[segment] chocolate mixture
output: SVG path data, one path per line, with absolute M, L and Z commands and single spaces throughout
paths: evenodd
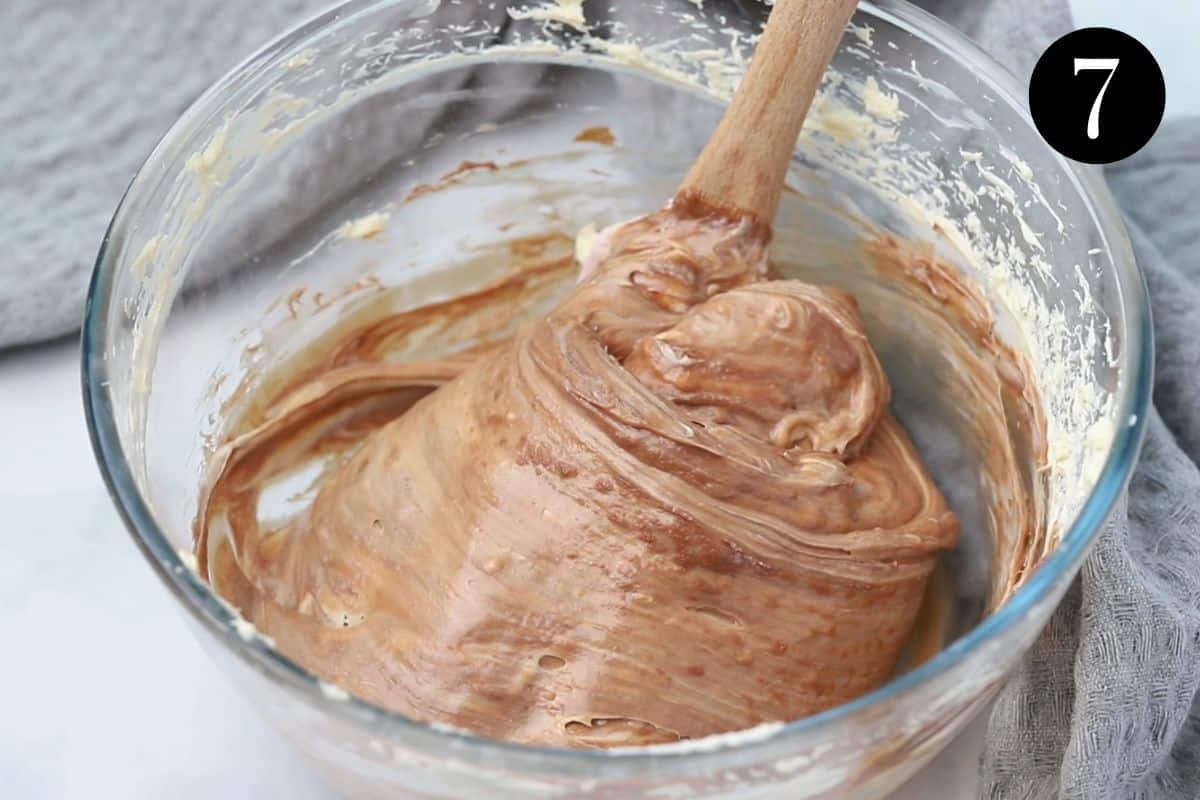
M 203 574 L 288 656 L 356 695 L 415 718 L 450 723 L 494 738 L 557 746 L 609 746 L 673 741 L 804 716 L 852 699 L 886 681 L 910 635 L 939 552 L 954 546 L 959 527 L 904 431 L 889 412 L 889 384 L 863 329 L 854 297 L 836 289 L 770 278 L 765 227 L 679 197 L 667 210 L 602 233 L 578 285 L 550 313 L 504 338 L 435 361 L 387 360 L 389 348 L 449 324 L 488 328 L 485 310 L 531 289 L 545 293 L 545 277 L 567 265 L 546 263 L 471 296 L 375 321 L 350 332 L 318 363 L 296 375 L 219 451 L 197 523 L 197 551 Z M 261 497 L 272 483 L 316 459 L 325 464 L 309 507 L 284 519 L 261 518 Z

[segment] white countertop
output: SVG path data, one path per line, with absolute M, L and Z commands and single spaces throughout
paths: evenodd
M 195 642 L 165 590 L 131 542 L 109 500 L 90 452 L 80 399 L 78 345 L 72 340 L 0 354 L 0 508 L 4 511 L 5 555 L 0 561 L 0 638 L 8 652 L 0 660 L 0 682 L 6 689 L 0 723 L 0 795 L 21 798 L 169 798 L 173 800 L 261 798 L 269 793 L 294 800 L 332 797 L 309 776 L 300 761 L 249 708 Z M 1200 2 L 1179 0 L 1135 8 L 1123 0 L 1071 0 L 1079 26 L 1115 26 L 1136 35 L 1158 56 L 1168 80 L 1168 117 L 1200 113 L 1200 72 L 1190 62 L 1195 41 L 1200 41 Z M 980 719 L 897 796 L 905 800 L 972 797 L 984 725 Z

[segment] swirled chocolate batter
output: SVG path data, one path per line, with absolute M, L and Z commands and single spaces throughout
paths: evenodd
M 259 419 L 221 449 L 197 525 L 199 564 L 221 592 L 289 656 L 357 695 L 415 718 L 450 723 L 492 737 L 545 745 L 600 746 L 654 743 L 741 729 L 766 721 L 802 717 L 862 695 L 889 677 L 908 638 L 939 552 L 954 545 L 959 525 L 889 407 L 889 386 L 850 294 L 793 280 L 771 280 L 767 257 L 768 228 L 678 197 L 668 209 L 603 233 L 578 285 L 549 312 L 510 337 L 429 362 L 378 360 L 386 342 L 473 317 L 472 307 L 537 285 L 538 274 L 520 275 L 475 296 L 374 322 L 347 335 L 322 363 L 299 375 L 270 401 Z M 309 507 L 287 520 L 260 519 L 260 496 L 273 480 L 315 457 L 331 454 Z

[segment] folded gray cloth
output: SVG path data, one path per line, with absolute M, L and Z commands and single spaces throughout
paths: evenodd
M 1109 180 L 1127 215 L 1139 261 L 1147 274 L 1155 313 L 1158 366 L 1147 443 L 1132 483 L 1070 593 L 993 708 L 981 773 L 984 798 L 1200 798 L 1200 486 L 1200 409 L 1194 402 L 1200 362 L 1200 122 L 1167 125 L 1145 151 L 1109 170 Z M 209 83 L 266 39 L 325 6 L 328 0 L 165 0 L 140 4 L 137 13 L 115 0 L 12 0 L 0 5 L 0 30 L 6 31 L 0 73 L 12 77 L 0 98 L 0 283 L 0 345 L 45 339 L 77 328 L 91 264 L 109 217 L 130 177 L 166 128 Z M 955 24 L 1025 79 L 1043 48 L 1071 27 L 1066 0 L 927 0 L 921 5 Z M 752 0 L 708 0 L 732 6 Z
M 90 272 L 108 222 L 130 180 L 157 141 L 198 95 L 231 67 L 282 31 L 331 3 L 327 0 L 215 1 L 166 0 L 133 4 L 119 0 L 6 0 L 0 4 L 0 30 L 4 31 L 0 59 L 4 88 L 0 93 L 0 282 L 0 346 L 49 339 L 78 329 Z

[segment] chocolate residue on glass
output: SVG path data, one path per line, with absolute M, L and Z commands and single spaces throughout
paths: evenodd
M 980 290 L 953 268 L 938 260 L 929 245 L 916 245 L 886 233 L 867 242 L 863 250 L 878 285 L 885 286 L 923 336 L 938 343 L 930 352 L 941 360 L 943 366 L 936 370 L 940 394 L 948 400 L 938 408 L 949 428 L 980 457 L 979 488 L 986 508 L 993 555 L 988 609 L 994 609 L 1010 596 L 1055 544 L 1046 538 L 1044 466 L 1048 455 L 1042 406 L 1028 362 L 999 338 L 991 308 Z
M 610 128 L 606 126 L 593 126 L 583 130 L 575 137 L 574 141 L 579 142 L 589 142 L 608 146 L 615 145 L 616 139 Z

